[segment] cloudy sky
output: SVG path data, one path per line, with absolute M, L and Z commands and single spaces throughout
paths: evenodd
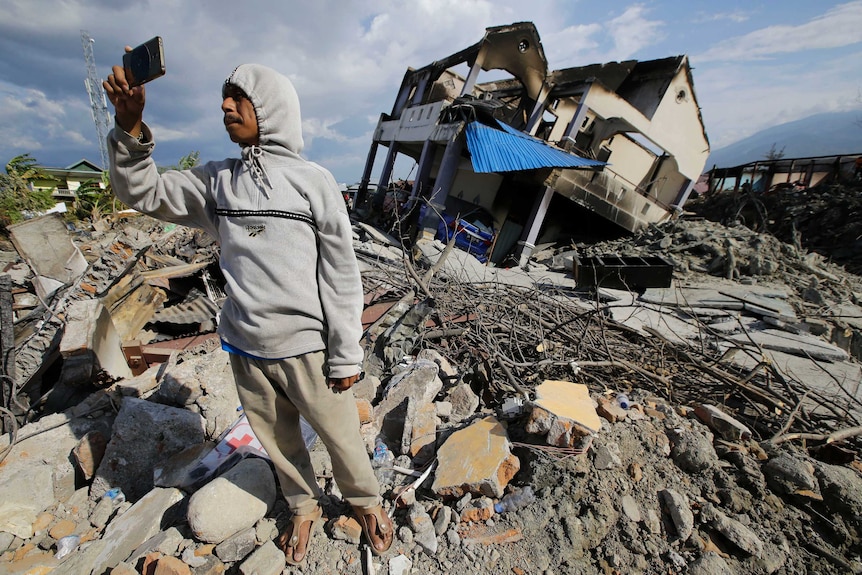
M 81 38 L 82 29 L 92 37 L 98 75 L 104 78 L 121 59 L 124 45 L 137 45 L 158 34 L 164 38 L 168 74 L 148 85 L 146 119 L 156 133 L 156 162 L 170 166 L 193 150 L 205 160 L 236 156 L 236 147 L 226 137 L 221 123 L 220 90 L 223 80 L 239 63 L 256 62 L 271 66 L 292 77 L 301 99 L 307 157 L 329 168 L 339 182 L 352 183 L 360 178 L 379 113 L 390 111 L 406 68 L 419 68 L 481 40 L 486 27 L 530 20 L 536 24 L 551 70 L 625 59 L 645 60 L 687 53 L 694 68 L 695 87 L 713 151 L 765 128 L 822 112 L 862 109 L 862 1 L 800 0 L 629 0 L 389 0 L 292 2 L 288 0 L 205 1 L 145 0 L 123 3 L 112 0 L 2 0 L 0 8 L 0 167 L 17 154 L 29 153 L 43 166 L 68 166 L 83 157 L 100 164 L 97 137 L 84 84 L 86 70 Z M 410 166 L 399 164 L 400 177 L 407 177 Z

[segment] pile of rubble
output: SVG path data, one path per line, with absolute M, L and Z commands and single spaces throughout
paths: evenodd
M 58 386 L 66 391 L 49 401 L 30 391 L 17 402 L 56 412 L 14 427 L 2 440 L 0 524 L 0 574 L 266 573 L 544 573 L 862 573 L 862 465 L 858 459 L 862 406 L 859 388 L 860 279 L 808 253 L 742 228 L 682 220 L 648 230 L 637 238 L 567 251 L 540 249 L 526 271 L 490 268 L 440 242 L 419 242 L 410 253 L 370 226 L 356 224 L 354 244 L 365 284 L 365 378 L 353 387 L 366 444 L 398 533 L 391 551 L 376 559 L 359 543 L 361 530 L 332 480 L 329 458 L 311 429 L 306 435 L 324 497 L 325 534 L 318 534 L 303 569 L 288 568 L 273 540 L 289 519 L 273 473 L 242 417 L 226 354 L 212 333 L 219 290 L 201 274 L 212 264 L 212 246 L 189 230 L 166 228 L 143 217 L 73 238 L 88 256 L 88 267 L 55 295 L 20 315 L 29 332 L 17 349 L 41 349 L 44 357 L 63 357 Z M 574 256 L 608 252 L 661 253 L 674 264 L 674 286 L 637 292 L 574 284 L 571 272 Z M 167 325 L 187 336 L 183 349 L 158 348 Z M 52 370 L 28 367 L 33 360 L 16 365 L 44 388 Z M 137 338 L 136 351 L 117 363 L 117 349 Z M 170 278 L 198 278 L 201 287 L 180 289 Z M 68 312 L 89 299 L 99 302 L 86 314 Z M 30 276 L 16 279 L 19 290 L 33 286 Z M 118 269 L 103 284 L 98 269 Z M 131 286 L 147 286 L 154 294 L 146 297 Z M 7 254 L 7 271 L 22 262 Z M 124 297 L 105 298 L 122 288 Z
M 703 217 L 725 224 L 742 224 L 756 231 L 768 233 L 785 242 L 803 247 L 809 251 L 816 252 L 843 266 L 849 271 L 857 275 L 862 274 L 862 181 L 855 180 L 838 183 L 826 182 L 812 188 L 801 189 L 791 186 L 782 186 L 764 193 L 749 191 L 712 193 L 686 203 L 686 210 Z

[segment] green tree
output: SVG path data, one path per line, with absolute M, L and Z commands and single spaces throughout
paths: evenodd
M 74 208 L 75 217 L 82 219 L 90 219 L 93 223 L 108 213 L 112 213 L 127 207 L 114 196 L 108 171 L 103 171 L 100 179 L 93 179 L 82 182 L 76 193 Z
M 188 154 L 180 158 L 178 164 L 165 167 L 159 167 L 159 172 L 162 173 L 168 170 L 182 170 L 191 169 L 200 165 L 200 151 L 193 151 Z
M 55 202 L 50 190 L 33 190 L 33 181 L 50 182 L 57 181 L 44 172 L 35 159 L 28 154 L 22 154 L 11 159 L 6 166 L 6 174 L 0 174 L 0 224 L 6 226 L 23 220 L 25 212 L 39 212 L 44 211 L 54 206 Z

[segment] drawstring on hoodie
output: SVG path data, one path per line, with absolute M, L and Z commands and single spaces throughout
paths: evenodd
M 251 174 L 253 179 L 266 197 L 268 199 L 270 198 L 268 190 L 272 185 L 265 168 L 265 165 L 262 159 L 263 153 L 262 148 L 257 145 L 250 145 L 242 149 L 242 156 L 244 164 Z

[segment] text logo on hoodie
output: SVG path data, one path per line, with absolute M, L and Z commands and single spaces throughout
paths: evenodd
M 266 226 L 263 223 L 258 225 L 246 225 L 245 228 L 247 230 L 249 237 L 255 237 L 265 231 Z

